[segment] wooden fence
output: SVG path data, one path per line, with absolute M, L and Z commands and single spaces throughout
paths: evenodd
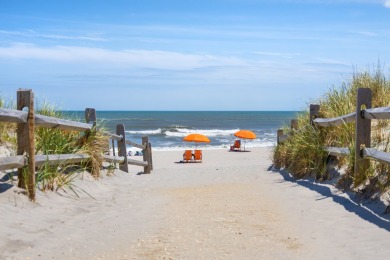
M 357 176 L 366 172 L 369 166 L 369 158 L 385 164 L 390 164 L 390 153 L 371 148 L 371 120 L 386 119 L 386 120 L 390 119 L 390 107 L 371 108 L 371 100 L 372 98 L 371 89 L 367 88 L 359 88 L 357 94 L 356 111 L 348 114 L 333 118 L 318 118 L 320 107 L 319 105 L 310 105 L 310 121 L 312 125 L 323 127 L 328 127 L 341 125 L 349 123 L 355 122 L 356 126 L 355 139 L 355 152 L 354 175 Z M 348 156 L 350 153 L 349 149 L 345 147 L 326 147 L 324 148 L 330 155 L 339 156 Z M 284 142 L 288 137 L 288 135 L 284 135 L 282 130 L 278 130 L 277 136 L 278 144 Z M 291 132 L 294 133 L 293 122 L 291 125 Z
M 34 107 L 34 95 L 32 90 L 27 90 L 19 89 L 17 92 L 17 110 L 5 109 L 0 108 L 0 122 L 6 122 L 17 123 L 17 156 L 7 157 L 0 157 L 0 171 L 18 168 L 18 186 L 24 188 L 24 183 L 27 183 L 27 188 L 30 199 L 35 201 L 35 168 L 45 164 L 56 165 L 76 163 L 87 161 L 91 157 L 86 154 L 71 154 L 35 155 L 35 127 L 40 127 L 53 128 L 62 130 L 85 131 L 92 131 L 96 124 L 96 110 L 88 107 L 85 111 L 86 123 L 72 121 L 35 114 Z M 118 124 L 116 130 L 116 134 L 106 133 L 112 140 L 113 151 L 115 151 L 114 140 L 117 141 L 118 151 L 118 156 L 115 156 L 115 152 L 111 155 L 103 155 L 104 161 L 119 163 L 119 168 L 124 171 L 128 172 L 128 164 L 136 165 L 144 167 L 144 173 L 150 173 L 153 168 L 151 145 L 148 140 L 148 137 L 142 137 L 142 145 L 126 140 L 125 129 L 124 124 Z M 143 152 L 143 161 L 137 160 L 132 160 L 127 158 L 126 144 L 140 148 Z M 26 166 L 28 170 L 28 179 L 24 180 L 23 170 Z M 23 111 L 26 107 L 29 111 Z

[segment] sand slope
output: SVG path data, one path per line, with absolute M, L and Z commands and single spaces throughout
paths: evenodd
M 74 187 L 79 190 L 80 198 L 68 193 L 38 193 L 37 204 L 30 203 L 25 196 L 18 194 L 18 189 L 2 185 L 0 219 L 0 259 L 7 259 L 367 259 L 386 259 L 390 254 L 390 216 L 380 215 L 379 205 L 372 204 L 364 208 L 346 194 L 340 193 L 330 185 L 321 185 L 306 181 L 295 181 L 284 172 L 275 172 L 270 169 L 270 148 L 258 148 L 246 153 L 233 153 L 222 150 L 204 150 L 204 163 L 184 164 L 178 163 L 183 152 L 154 152 L 154 169 L 151 175 L 137 174 L 142 168 L 134 166 L 130 167 L 131 173 L 116 172 L 114 176 L 106 176 L 100 181 L 90 180 L 85 173 L 83 180 L 77 181 Z M 92 197 L 83 192 L 88 192 Z

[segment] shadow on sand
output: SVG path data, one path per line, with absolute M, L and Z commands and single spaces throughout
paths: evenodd
M 385 230 L 390 231 L 390 214 L 385 214 L 386 206 L 384 203 L 378 200 L 363 200 L 357 197 L 355 193 L 344 193 L 336 194 L 332 193 L 331 188 L 329 184 L 324 184 L 318 183 L 308 180 L 298 180 L 292 177 L 287 171 L 276 169 L 272 166 L 268 167 L 268 171 L 277 172 L 283 177 L 285 181 L 292 182 L 316 192 L 327 198 L 331 198 L 334 202 L 339 204 L 345 208 L 348 211 L 355 214 L 361 218 Z
M 11 182 L 11 178 L 10 174 L 6 174 L 0 178 L 0 193 L 2 193 L 10 189 L 14 186 Z

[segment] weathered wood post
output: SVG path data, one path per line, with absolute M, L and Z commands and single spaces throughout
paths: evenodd
M 148 138 L 147 136 L 143 136 L 142 139 L 142 145 L 146 146 L 145 147 L 142 151 L 143 153 L 143 161 L 144 161 L 148 162 L 148 166 L 144 166 L 144 173 L 151 173 L 151 167 L 152 169 L 151 162 L 151 154 L 150 156 L 151 151 L 149 147 L 150 143 L 149 144 Z
M 115 143 L 114 139 L 111 139 L 113 152 L 113 156 L 117 155 L 115 153 Z
M 283 135 L 283 129 L 278 129 L 277 132 L 277 144 L 280 144 L 281 142 L 281 140 L 280 140 Z
M 123 124 L 118 124 L 116 128 L 116 134 L 122 136 L 122 139 L 119 141 L 117 141 L 118 151 L 118 156 L 122 157 L 123 155 L 124 159 L 124 162 L 119 164 L 119 169 L 123 171 L 128 172 L 128 162 L 126 145 L 126 141 L 125 128 Z
M 320 105 L 314 104 L 310 104 L 310 123 L 313 127 L 314 125 L 314 124 L 313 120 L 318 117 L 320 108 Z
M 92 122 L 94 127 L 95 126 L 96 126 L 97 117 L 96 114 L 96 110 L 93 108 L 86 108 L 85 111 L 85 118 L 87 123 L 88 123 Z
M 149 145 L 148 144 L 149 152 L 149 156 L 150 164 L 149 162 L 151 170 L 153 170 L 153 166 L 152 151 L 152 146 L 150 142 L 148 143 Z
M 298 120 L 296 119 L 292 119 L 290 124 L 291 132 L 292 133 L 297 130 L 298 130 Z
M 24 176 L 23 172 L 23 168 L 18 169 L 18 176 L 19 180 L 18 185 L 19 187 L 27 189 L 30 200 L 35 201 L 35 124 L 34 101 L 34 95 L 31 89 L 29 90 L 19 89 L 17 92 L 17 109 L 22 110 L 26 107 L 28 108 L 27 123 L 17 123 L 17 155 L 22 155 L 26 154 L 28 161 L 28 176 Z M 24 178 L 27 177 L 27 180 Z
M 153 169 L 153 162 L 152 149 L 152 145 L 149 141 L 148 145 L 148 149 L 149 161 L 148 161 L 150 168 L 151 172 Z
M 358 182 L 363 181 L 365 176 L 365 172 L 369 169 L 370 164 L 370 160 L 364 160 L 361 150 L 364 148 L 370 148 L 371 142 L 371 119 L 367 119 L 363 118 L 362 110 L 371 108 L 371 102 L 372 96 L 371 89 L 367 88 L 359 88 L 357 92 L 356 115 L 356 132 L 355 155 L 355 163 L 354 172 L 355 178 Z

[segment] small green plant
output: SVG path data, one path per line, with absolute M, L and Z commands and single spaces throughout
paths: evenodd
M 109 165 L 107 167 L 107 175 L 114 175 L 115 171 L 117 168 L 115 163 L 113 162 L 109 162 Z

